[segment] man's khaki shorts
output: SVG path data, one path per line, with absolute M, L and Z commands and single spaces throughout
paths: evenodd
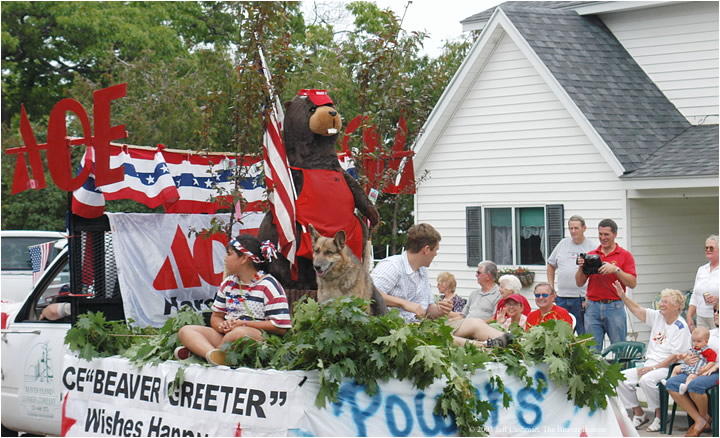
M 465 318 L 460 319 L 447 322 L 447 325 L 453 328 L 453 334 L 460 328 L 465 320 Z

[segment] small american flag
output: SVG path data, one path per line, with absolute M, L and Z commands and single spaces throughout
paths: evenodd
M 33 285 L 36 284 L 39 279 L 42 275 L 46 267 L 52 247 L 55 243 L 55 241 L 52 241 L 28 247 L 32 269 L 32 277 Z

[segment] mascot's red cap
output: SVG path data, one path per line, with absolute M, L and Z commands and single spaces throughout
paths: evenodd
M 297 94 L 300 96 L 305 96 L 309 97 L 312 102 L 316 105 L 320 106 L 328 104 L 334 105 L 326 90 L 307 89 L 303 89 Z

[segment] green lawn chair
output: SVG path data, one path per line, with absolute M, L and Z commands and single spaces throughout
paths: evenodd
M 623 370 L 634 367 L 638 361 L 642 360 L 646 349 L 646 344 L 644 343 L 632 341 L 613 343 L 601 352 L 601 356 L 611 363 L 621 363 L 621 370 Z

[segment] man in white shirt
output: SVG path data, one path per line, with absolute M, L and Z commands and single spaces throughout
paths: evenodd
M 440 234 L 430 224 L 417 224 L 409 229 L 406 251 L 401 254 L 385 258 L 372 270 L 371 275 L 374 285 L 383 296 L 388 307 L 397 307 L 402 317 L 409 323 L 416 322 L 423 318 L 436 319 L 449 314 L 454 306 L 450 300 L 443 300 L 434 304 L 427 269 L 437 254 L 439 248 Z M 486 346 L 506 346 L 513 337 L 508 333 L 504 333 L 491 327 L 483 321 L 471 318 L 448 322 L 454 328 L 453 336 L 457 345 L 463 345 L 468 340 L 486 342 Z
M 427 269 L 437 254 L 441 237 L 439 233 L 430 224 L 416 224 L 408 230 L 408 240 L 406 250 L 401 254 L 388 257 L 379 262 L 371 273 L 374 285 L 382 294 L 388 307 L 397 307 L 401 316 L 408 322 L 413 322 L 425 317 L 435 319 L 448 314 L 452 308 L 452 303 L 443 301 L 434 304 Z
M 576 286 L 575 274 L 577 270 L 577 259 L 579 254 L 591 252 L 599 245 L 596 241 L 586 238 L 584 234 L 587 228 L 584 219 L 578 215 L 573 215 L 568 221 L 568 229 L 570 236 L 563 239 L 559 242 L 548 259 L 547 270 L 548 281 L 553 289 L 557 291 L 557 299 L 555 304 L 565 309 L 576 318 L 576 331 L 578 335 L 585 334 L 584 320 L 583 315 L 587 284 Z M 557 272 L 557 284 L 554 278 Z

